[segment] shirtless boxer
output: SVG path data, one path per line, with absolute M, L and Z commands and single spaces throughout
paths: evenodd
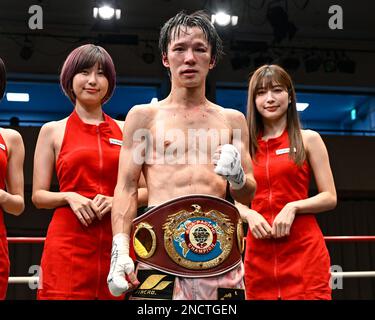
M 198 12 L 188 15 L 181 12 L 167 22 L 161 30 L 159 44 L 162 55 L 162 63 L 169 71 L 171 82 L 171 92 L 167 98 L 154 104 L 136 106 L 131 109 L 125 121 L 123 145 L 120 154 L 119 171 L 112 211 L 113 238 L 111 268 L 108 278 L 109 289 L 113 295 L 118 295 L 139 284 L 134 271 L 134 264 L 129 255 L 129 244 L 133 221 L 136 216 L 137 206 L 137 189 L 139 177 L 143 170 L 148 188 L 148 206 L 157 206 L 173 198 L 194 194 L 204 194 L 224 199 L 226 195 L 227 181 L 229 181 L 231 195 L 236 201 L 248 205 L 253 197 L 256 187 L 248 148 L 249 142 L 247 125 L 244 115 L 238 111 L 221 107 L 207 100 L 205 96 L 205 83 L 208 72 L 213 69 L 223 51 L 221 41 L 213 26 L 205 14 Z M 173 299 L 217 299 L 217 288 L 243 288 L 243 266 L 242 262 L 226 273 L 214 277 L 204 278 L 176 278 Z M 205 135 L 212 138 L 196 146 L 191 143 L 193 134 Z M 215 141 L 209 133 L 218 132 L 219 139 Z M 138 138 L 145 132 L 149 135 L 142 140 Z M 235 133 L 240 136 L 235 143 L 234 139 Z

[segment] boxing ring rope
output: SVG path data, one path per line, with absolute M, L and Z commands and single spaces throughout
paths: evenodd
M 324 238 L 326 242 L 370 242 L 375 241 L 375 236 L 325 236 Z
M 326 242 L 375 242 L 375 236 L 325 236 L 324 238 Z M 375 277 L 375 271 L 353 271 L 349 272 L 331 272 L 332 278 L 371 278 Z M 29 244 L 44 243 L 46 237 L 7 237 L 8 243 L 20 244 Z M 29 277 L 20 276 L 16 277 L 9 277 L 8 284 L 23 284 L 36 283 L 39 281 L 39 277 L 31 276 Z
M 9 277 L 8 280 L 8 284 L 24 284 L 35 283 L 35 284 L 39 282 L 39 277 L 31 277 L 20 276 L 16 277 Z
M 375 236 L 325 236 L 324 238 L 326 242 L 370 242 L 375 241 Z M 44 242 L 46 238 L 44 237 L 7 237 L 8 243 L 44 243 Z

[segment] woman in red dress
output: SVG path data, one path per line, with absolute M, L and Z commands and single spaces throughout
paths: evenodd
M 20 215 L 24 209 L 24 188 L 23 165 L 25 152 L 21 135 L 16 130 L 0 128 L 0 300 L 5 299 L 7 290 L 10 265 L 8 253 L 8 247 L 6 229 L 5 230 L 3 211 L 15 215 Z M 6 84 L 6 68 L 1 58 L 0 61 L 0 101 L 4 95 Z
M 248 122 L 250 133 L 250 150 L 253 161 L 254 175 L 257 182 L 257 190 L 250 209 L 238 204 L 242 216 L 247 220 L 249 227 L 246 244 L 245 261 L 245 279 L 247 299 L 331 299 L 330 278 L 330 260 L 323 236 L 314 214 L 333 209 L 336 205 L 336 192 L 327 151 L 323 141 L 317 132 L 301 129 L 296 106 L 296 94 L 290 77 L 286 71 L 277 65 L 265 65 L 256 70 L 250 80 L 248 98 Z M 314 175 L 318 191 L 316 195 L 309 197 L 310 171 Z
M 41 263 L 41 278 L 38 299 L 116 299 L 109 292 L 106 280 L 109 269 L 112 239 L 111 216 L 112 199 L 117 178 L 119 153 L 122 142 L 122 132 L 123 122 L 112 119 L 102 111 L 102 106 L 112 95 L 115 85 L 115 70 L 111 57 L 102 47 L 89 44 L 75 49 L 70 54 L 63 65 L 60 77 L 61 85 L 65 93 L 75 105 L 74 110 L 68 118 L 47 123 L 41 129 L 35 150 L 33 186 L 33 202 L 37 208 L 56 208 L 48 230 Z M 54 168 L 55 167 L 60 189 L 58 192 L 49 191 Z M 139 205 L 144 204 L 146 196 L 143 189 L 139 194 Z

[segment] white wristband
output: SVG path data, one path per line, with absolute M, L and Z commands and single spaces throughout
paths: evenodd
M 231 179 L 228 178 L 229 183 L 232 189 L 237 190 L 241 189 L 245 184 L 246 182 L 246 177 L 242 167 L 241 166 L 239 174 L 235 176 Z
M 241 189 L 245 185 L 246 181 L 246 176 L 242 167 L 241 162 L 241 158 L 240 154 L 234 145 L 226 144 L 222 146 L 219 161 L 218 159 L 216 167 L 214 171 L 218 174 L 226 178 L 229 182 L 232 188 L 236 190 Z
M 113 246 L 116 246 L 119 251 L 124 254 L 129 255 L 129 245 L 130 237 L 125 233 L 117 233 L 113 238 Z

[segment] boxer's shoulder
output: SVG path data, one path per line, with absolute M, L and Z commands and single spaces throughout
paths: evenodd
M 212 111 L 220 112 L 221 113 L 227 117 L 232 118 L 244 117 L 243 113 L 235 109 L 218 105 L 211 102 L 210 102 L 209 106 Z
M 141 113 L 145 115 L 151 114 L 155 112 L 157 104 L 158 103 L 153 103 L 151 104 L 142 104 L 134 105 L 130 110 L 128 114 L 129 115 L 137 115 Z
M 148 123 L 154 118 L 157 111 L 157 108 L 155 107 L 155 103 L 151 104 L 142 104 L 133 106 L 130 110 L 126 118 L 126 122 L 130 122 L 129 121 L 138 123 L 139 124 Z
M 227 108 L 223 108 L 223 111 L 222 111 L 225 116 L 227 120 L 232 126 L 232 128 L 242 127 L 243 124 L 246 124 L 246 119 L 243 113 L 235 109 Z

